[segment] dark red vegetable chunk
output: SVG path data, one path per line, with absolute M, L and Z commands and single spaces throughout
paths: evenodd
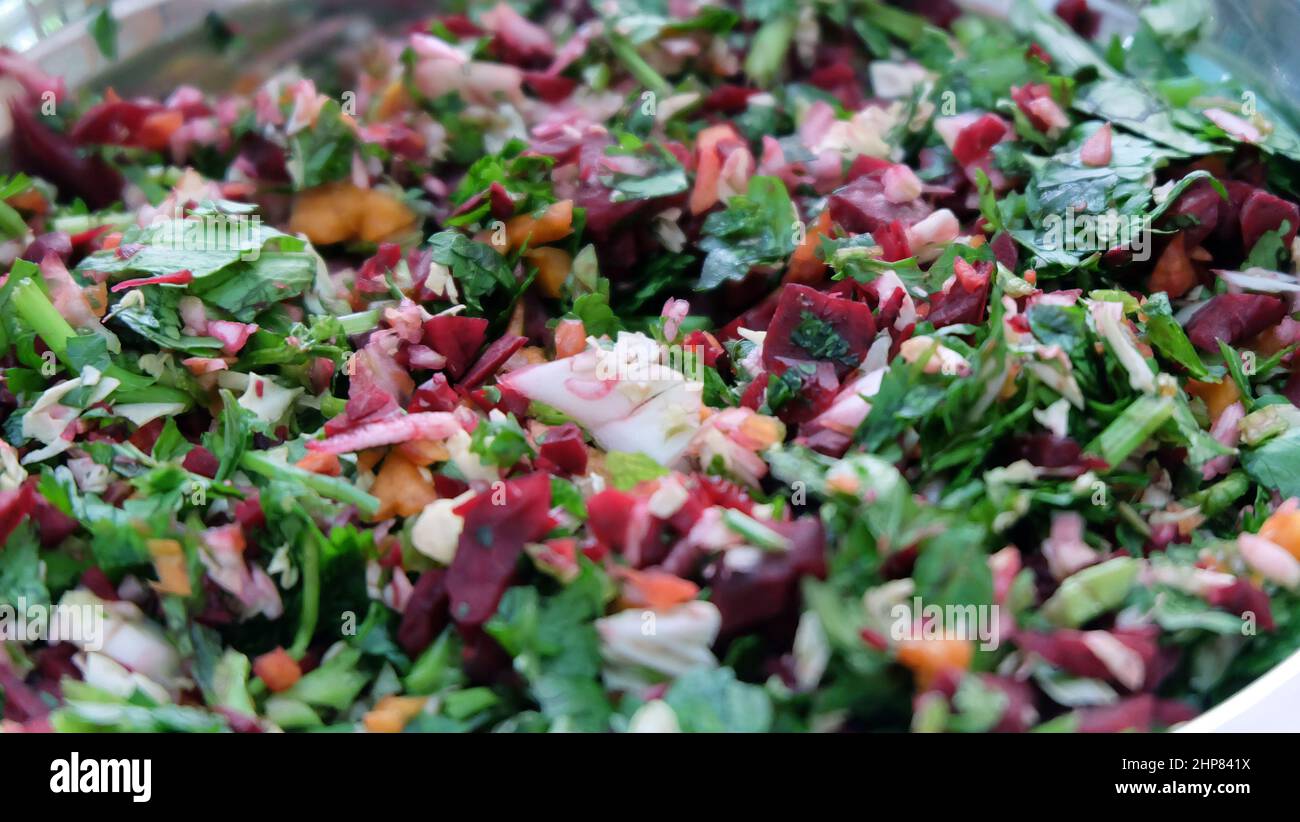
M 1202 350 L 1210 352 L 1218 351 L 1218 340 L 1231 344 L 1250 339 L 1281 321 L 1286 314 L 1286 306 L 1282 300 L 1272 296 L 1252 294 L 1222 294 L 1214 297 L 1192 317 L 1186 328 L 1187 335 L 1192 343 Z
M 63 198 L 81 197 L 91 209 L 105 209 L 120 198 L 124 181 L 120 174 L 100 157 L 83 157 L 73 140 L 46 127 L 32 112 L 24 101 L 16 99 L 10 102 L 12 125 L 10 150 L 15 168 L 47 180 L 55 185 Z
M 798 604 L 801 579 L 806 576 L 824 578 L 826 571 L 824 550 L 825 536 L 820 518 L 808 516 L 792 521 L 765 523 L 770 528 L 790 540 L 790 550 L 766 553 L 756 566 L 741 569 L 716 561 L 705 574 L 705 581 L 711 590 L 710 600 L 718 608 L 722 618 L 721 636 L 732 635 L 791 612 Z
M 1214 231 L 1219 223 L 1221 211 L 1228 211 L 1228 205 L 1209 180 L 1201 180 L 1191 185 L 1178 199 L 1169 212 L 1171 222 L 1187 226 L 1183 229 L 1185 246 L 1190 249 L 1202 244 Z
M 539 448 L 539 455 L 553 463 L 561 470 L 567 473 L 577 475 L 585 474 L 588 460 L 588 454 L 581 430 L 575 423 L 567 423 L 546 432 Z
M 220 465 L 219 461 L 213 453 L 203 446 L 194 446 L 185 456 L 182 462 L 182 467 L 193 473 L 210 478 L 215 478 Z
M 460 395 L 449 384 L 447 378 L 444 374 L 435 374 L 429 380 L 417 387 L 413 393 L 409 409 L 411 412 L 434 411 L 448 412 L 454 409 L 459 403 Z
M 512 356 L 527 343 L 527 337 L 507 335 L 493 342 L 483 353 L 459 384 L 461 389 L 474 389 L 490 377 Z
M 446 584 L 451 603 L 451 615 L 459 624 L 479 626 L 493 615 L 502 596 L 513 578 L 524 544 L 540 538 L 554 526 L 549 514 L 551 495 L 549 474 L 538 472 L 520 478 L 506 481 L 502 485 L 475 495 L 455 510 L 464 520 L 455 557 L 447 573 Z
M 1003 119 L 993 114 L 985 114 L 961 130 L 953 144 L 952 151 L 954 159 L 963 166 L 979 161 L 988 156 L 991 149 L 1009 133 L 1009 126 Z
M 1197 715 L 1198 709 L 1178 701 L 1159 699 L 1149 694 L 1143 694 L 1124 699 L 1111 705 L 1079 709 L 1079 731 L 1086 733 L 1115 733 L 1125 731 L 1149 731 L 1154 727 L 1167 727 L 1175 723 L 1189 720 Z
M 450 618 L 448 589 L 446 584 L 447 570 L 435 567 L 420 574 L 408 601 L 397 634 L 398 643 L 410 656 L 414 657 L 428 647 L 447 625 Z
M 3 546 L 11 534 L 16 530 L 18 526 L 35 508 L 37 499 L 36 493 L 31 485 L 25 483 L 17 488 L 0 492 L 0 546 Z
M 1248 252 L 1266 232 L 1277 230 L 1284 222 L 1288 223 L 1289 228 L 1284 238 L 1284 244 L 1289 248 L 1291 242 L 1295 237 L 1300 226 L 1300 206 L 1271 194 L 1261 189 L 1256 189 L 1242 205 L 1240 216 L 1243 246 Z
M 1268 594 L 1247 580 L 1237 579 L 1227 586 L 1212 588 L 1206 593 L 1206 600 L 1212 605 L 1239 616 L 1249 613 L 1255 614 L 1257 628 L 1264 631 L 1273 631 L 1275 626 Z
M 1059 0 L 1055 7 L 1055 13 L 1080 36 L 1089 39 L 1096 37 L 1101 21 L 1101 15 L 1091 9 L 1087 0 Z
M 434 317 L 424 322 L 424 343 L 446 358 L 445 372 L 454 380 L 459 379 L 466 371 L 485 339 L 488 323 L 486 319 L 452 315 Z
M 928 317 L 931 323 L 937 328 L 958 324 L 977 324 L 983 322 L 991 284 L 993 265 L 992 261 L 978 261 L 970 267 L 974 270 L 974 277 L 964 281 L 960 278 L 953 281 L 946 291 L 932 298 L 933 308 Z
M 862 361 L 876 333 L 875 321 L 868 306 L 864 303 L 830 295 L 807 286 L 792 284 L 784 287 L 769 327 L 763 348 L 763 363 L 771 373 L 782 374 L 793 361 L 831 361 L 840 377 Z
M 930 215 L 934 208 L 921 197 L 904 203 L 891 202 L 887 197 L 880 173 L 873 172 L 860 176 L 832 193 L 827 202 L 832 220 L 851 234 L 874 233 L 897 221 L 909 227 Z

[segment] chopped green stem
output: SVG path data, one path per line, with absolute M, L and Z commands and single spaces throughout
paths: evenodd
M 613 54 L 618 58 L 633 77 L 650 91 L 662 96 L 668 95 L 672 89 L 667 80 L 645 61 L 630 41 L 617 33 L 611 32 L 607 36 L 607 41 Z
M 250 451 L 243 454 L 239 463 L 244 469 L 271 479 L 282 479 L 303 485 L 326 497 L 356 506 L 363 515 L 370 516 L 378 510 L 379 500 L 344 480 L 304 470 L 295 466 L 274 460 L 259 452 Z
M 756 33 L 745 61 L 745 73 L 758 84 L 769 83 L 784 62 L 795 32 L 795 19 L 791 16 L 784 15 L 765 22 Z
M 371 330 L 378 326 L 381 314 L 377 308 L 359 312 L 340 316 L 339 320 L 346 334 L 351 335 Z
M 36 281 L 28 277 L 14 287 L 11 297 L 14 306 L 24 324 L 33 330 L 56 356 L 66 364 L 67 341 L 78 334 L 58 311 Z M 115 401 L 123 403 L 183 403 L 188 409 L 193 401 L 189 394 L 179 389 L 158 385 L 114 392 Z M 128 382 L 138 382 L 141 378 L 115 365 L 110 365 L 104 372 L 105 376 Z
M 1170 398 L 1144 396 L 1137 399 L 1115 419 L 1087 446 L 1086 450 L 1101 457 L 1112 470 L 1116 467 L 1172 417 L 1175 403 Z
M 313 521 L 307 518 L 308 534 L 303 544 L 303 552 L 300 570 L 303 582 L 301 618 L 292 646 L 287 651 L 296 659 L 301 658 L 308 648 L 318 623 L 321 591 L 320 572 L 321 544 L 325 538 Z
M 54 354 L 62 360 L 66 356 L 67 340 L 76 336 L 76 332 L 54 306 L 36 281 L 29 277 L 16 284 L 10 298 L 24 324 L 31 328 Z

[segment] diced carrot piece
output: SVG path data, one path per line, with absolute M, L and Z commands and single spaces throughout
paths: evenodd
M 372 448 L 358 453 L 357 458 L 358 471 L 371 471 L 379 462 L 386 453 L 386 449 L 382 448 Z
M 900 641 L 897 647 L 897 661 L 912 671 L 919 689 L 927 689 L 939 673 L 946 670 L 968 670 L 974 654 L 973 644 L 967 640 L 940 638 L 921 639 L 914 638 Z
M 400 112 L 409 108 L 412 103 L 403 83 L 399 80 L 394 80 L 385 89 L 381 97 L 376 110 L 376 117 L 381 121 L 390 119 Z
M 1226 378 L 1218 383 L 1213 383 L 1189 380 L 1186 385 L 1186 389 L 1189 394 L 1201 398 L 1205 403 L 1212 420 L 1216 420 L 1224 410 L 1240 399 L 1240 395 L 1235 382 L 1231 379 Z
M 40 190 L 33 187 L 8 198 L 6 202 L 16 209 L 35 214 L 45 214 L 49 209 L 47 200 Z
M 116 249 L 120 244 L 123 235 L 119 232 L 112 232 L 104 235 L 101 244 L 101 249 Z
M 1272 542 L 1288 551 L 1291 555 L 1300 561 L 1300 510 L 1279 510 L 1270 516 L 1263 524 L 1258 532 L 1259 536 Z
M 1149 282 L 1149 291 L 1153 293 L 1163 291 L 1172 299 L 1180 298 L 1198 282 L 1196 272 L 1185 248 L 1184 235 L 1180 232 L 1172 240 L 1158 259 Z
M 282 647 L 278 647 L 255 658 L 253 665 L 253 671 L 267 686 L 273 692 L 282 692 L 293 686 L 302 677 L 302 671 L 298 662 Z
M 358 237 L 365 242 L 380 242 L 391 238 L 410 228 L 416 221 L 416 216 L 405 203 L 386 192 L 372 189 L 365 189 L 364 205 L 358 230 Z
M 182 546 L 176 539 L 148 539 L 145 544 L 152 558 L 159 581 L 151 584 L 154 589 L 161 593 L 189 596 L 192 592 L 191 582 Z
M 816 221 L 808 229 L 803 243 L 797 247 L 791 256 L 784 280 L 787 283 L 813 284 L 821 280 L 827 264 L 817 256 L 817 250 L 821 243 L 821 238 L 829 235 L 831 228 L 830 209 L 823 209 Z
M 305 456 L 296 463 L 297 467 L 314 473 L 337 477 L 342 473 L 341 463 L 337 454 L 313 451 L 308 451 Z
M 696 176 L 689 203 L 692 214 L 698 215 L 708 210 L 719 201 L 718 185 L 723 163 L 719 144 L 728 140 L 742 141 L 730 124 L 721 124 L 704 128 L 696 138 L 697 157 Z
M 572 257 L 566 250 L 553 247 L 544 246 L 529 249 L 523 256 L 538 269 L 537 284 L 543 295 L 552 298 L 559 298 L 562 294 L 564 284 L 568 277 L 572 267 Z
M 400 733 L 403 729 L 405 724 L 400 715 L 393 711 L 383 711 L 375 709 L 366 713 L 363 718 L 363 724 L 368 733 Z
M 431 440 L 413 440 L 396 446 L 406 458 L 416 466 L 427 466 L 434 463 L 447 461 L 451 456 L 444 442 Z
M 380 700 L 373 709 L 364 716 L 363 723 L 367 731 L 373 733 L 399 733 L 404 729 L 407 723 L 422 711 L 426 701 L 425 697 L 411 697 L 389 696 Z
M 358 239 L 368 242 L 379 242 L 398 234 L 414 225 L 416 217 L 406 204 L 385 192 L 372 189 L 362 189 L 344 181 L 326 184 L 301 192 L 294 201 L 289 223 L 290 232 L 305 234 L 313 243 L 323 245 L 336 244 Z
M 506 224 L 507 240 L 508 246 L 513 249 L 521 248 L 526 244 L 532 248 L 562 239 L 572 233 L 573 200 L 561 200 L 549 205 L 540 216 L 525 214 L 513 217 Z
M 395 516 L 414 516 L 437 497 L 431 477 L 426 477 L 424 471 L 408 459 L 401 451 L 394 449 L 386 458 L 370 490 L 371 494 L 379 499 L 380 505 L 372 520 L 378 521 Z
M 648 608 L 654 610 L 662 610 L 692 600 L 698 595 L 699 589 L 694 583 L 666 572 L 653 570 L 638 571 L 631 568 L 619 568 L 618 575 L 622 580 L 621 602 L 625 608 Z
M 83 292 L 89 305 L 97 317 L 101 318 L 105 315 L 108 305 L 108 294 L 106 282 L 102 282 L 83 287 Z
M 586 330 L 582 320 L 574 319 L 562 319 L 557 324 L 554 331 L 556 358 L 565 358 L 582 353 L 586 348 Z
M 169 148 L 172 135 L 184 124 L 183 114 L 178 111 L 160 111 L 149 115 L 144 119 L 136 136 L 140 145 L 156 151 L 162 151 Z

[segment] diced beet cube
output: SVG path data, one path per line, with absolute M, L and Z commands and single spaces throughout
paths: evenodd
M 881 173 L 873 172 L 858 177 L 832 193 L 828 200 L 828 207 L 833 221 L 852 234 L 874 233 L 896 221 L 910 227 L 931 214 L 934 208 L 922 198 L 900 203 L 892 202 L 886 195 Z
M 438 373 L 416 388 L 412 395 L 411 403 L 408 410 L 414 413 L 427 411 L 448 412 L 454 409 L 459 403 L 459 395 L 449 384 L 447 378 L 444 374 Z
M 182 467 L 195 474 L 210 478 L 215 478 L 220 466 L 220 462 L 212 452 L 202 446 L 196 446 L 187 452 L 182 462 Z
M 543 436 L 539 449 L 540 456 L 549 460 L 566 473 L 577 475 L 585 474 L 588 460 L 588 453 L 581 430 L 575 423 L 570 422 L 547 431 Z
M 1219 222 L 1221 210 L 1227 211 L 1227 204 L 1209 180 L 1200 180 L 1190 186 L 1178 199 L 1169 212 L 1170 217 L 1181 225 L 1192 223 L 1183 229 L 1185 246 L 1190 249 L 1200 245 L 1215 229 Z
M 430 645 L 442 631 L 450 619 L 448 590 L 446 583 L 447 571 L 439 567 L 422 572 L 414 587 L 403 614 L 397 635 L 398 644 L 413 658 Z
M 504 482 L 504 490 L 488 491 L 475 495 L 456 510 L 464 520 L 455 557 L 447 573 L 446 586 L 451 602 L 451 615 L 461 625 L 480 626 L 494 614 L 501 598 L 513 577 L 525 543 L 539 540 L 553 525 L 549 512 L 551 499 L 550 476 L 542 471 Z
M 458 379 L 465 373 L 477 351 L 482 347 L 489 323 L 486 319 L 451 315 L 433 317 L 424 323 L 424 343 L 448 359 L 445 369 L 453 380 Z
M 837 372 L 841 376 L 862 361 L 876 334 L 875 321 L 868 306 L 864 303 L 829 295 L 804 285 L 790 284 L 783 288 L 763 345 L 763 362 L 768 371 L 781 375 L 790 361 L 832 361 Z M 827 355 L 831 350 L 839 352 L 833 359 Z M 834 334 L 836 339 L 826 338 L 826 333 Z M 812 352 L 805 345 L 814 347 Z
M 1300 223 L 1300 206 L 1269 193 L 1261 189 L 1256 189 L 1241 207 L 1240 217 L 1243 246 L 1249 252 L 1266 232 L 1277 230 L 1285 221 L 1290 225 L 1284 240 L 1284 245 L 1289 248 L 1291 242 L 1296 236 Z
M 1208 352 L 1218 351 L 1218 339 L 1230 344 L 1250 339 L 1280 322 L 1287 312 L 1285 303 L 1276 297 L 1253 294 L 1222 294 L 1214 297 L 1194 315 L 1186 327 L 1188 338 L 1199 348 Z
M 962 165 L 974 163 L 986 157 L 994 146 L 1010 133 L 1010 128 L 1006 121 L 994 114 L 984 114 L 975 121 L 961 130 L 954 141 L 952 152 L 955 160 Z
M 31 484 L 25 483 L 17 488 L 0 492 L 0 547 L 4 544 L 19 525 L 36 507 L 37 495 Z
M 507 335 L 497 340 L 490 345 L 467 373 L 459 384 L 459 388 L 466 389 L 476 388 L 490 377 L 512 356 L 527 343 L 527 337 Z

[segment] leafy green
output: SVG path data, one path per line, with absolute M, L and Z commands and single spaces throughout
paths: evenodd
M 662 698 L 674 711 L 681 731 L 691 733 L 762 733 L 768 731 L 773 719 L 773 709 L 770 698 L 761 687 L 738 681 L 734 671 L 727 667 L 694 669 L 677 678 Z
M 448 267 L 458 284 L 465 303 L 473 314 L 483 314 L 482 300 L 500 289 L 513 295 L 520 287 L 505 258 L 488 244 L 476 242 L 458 231 L 446 230 L 435 234 L 428 239 L 434 262 Z
M 700 290 L 711 290 L 728 281 L 740 281 L 756 265 L 782 263 L 794 250 L 796 214 L 783 182 L 775 177 L 756 176 L 750 179 L 748 191 L 731 199 L 725 210 L 713 213 L 706 218 L 699 247 L 707 253 L 696 288 Z
M 640 452 L 629 452 L 609 451 L 606 456 L 606 468 L 616 488 L 629 491 L 641 482 L 655 479 L 667 475 L 669 471 L 650 457 Z

